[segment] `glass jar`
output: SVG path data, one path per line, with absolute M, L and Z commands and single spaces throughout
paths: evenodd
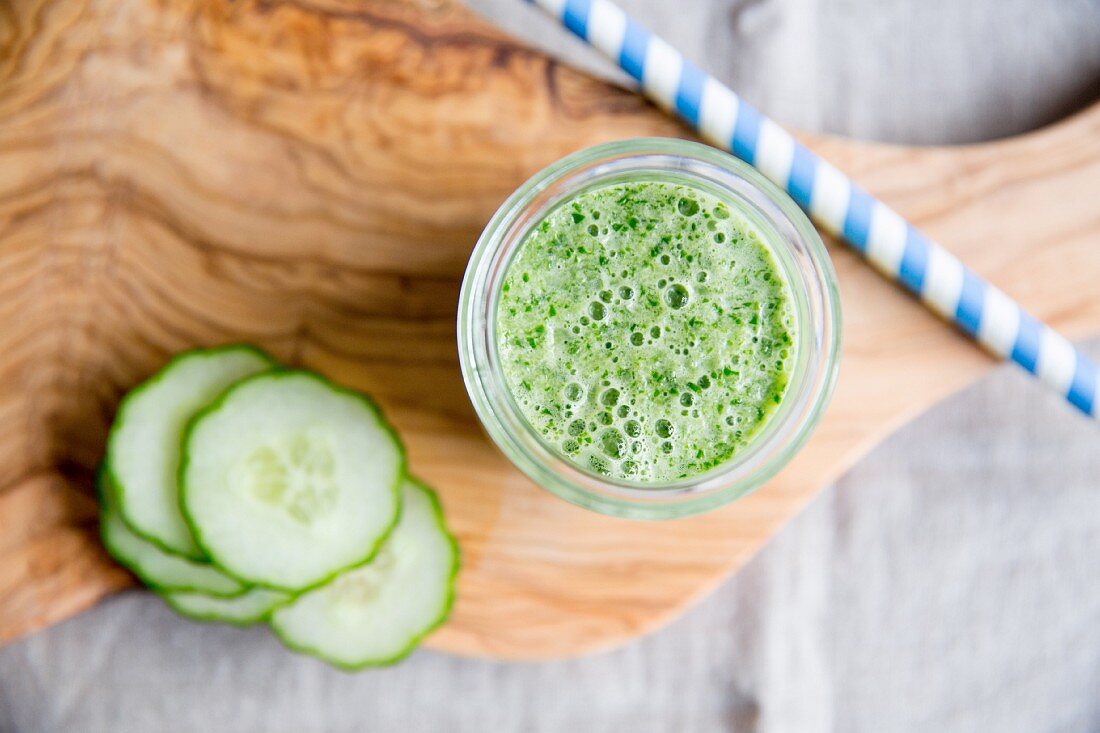
M 839 362 L 840 314 L 834 269 L 817 231 L 791 199 L 750 166 L 712 147 L 678 139 L 646 138 L 603 144 L 572 154 L 537 173 L 506 200 L 487 225 L 471 255 L 461 291 L 458 313 L 458 343 L 463 379 L 479 418 L 497 447 L 536 484 L 577 505 L 615 516 L 651 519 L 672 518 L 702 512 L 734 500 L 759 487 L 789 461 L 812 432 L 832 393 Z M 795 319 L 797 350 L 787 389 L 777 409 L 749 443 L 727 461 L 702 474 L 668 484 L 630 482 L 586 471 L 562 456 L 529 425 L 515 401 L 503 375 L 497 341 L 497 313 L 501 287 L 510 262 L 530 231 L 552 210 L 582 192 L 612 183 L 658 181 L 688 185 L 726 200 L 759 227 L 789 285 Z

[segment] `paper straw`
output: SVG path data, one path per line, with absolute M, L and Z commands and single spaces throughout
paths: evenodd
M 1001 290 L 987 282 L 941 246 L 926 237 L 900 215 L 856 185 L 850 178 L 795 140 L 790 133 L 739 98 L 737 94 L 692 63 L 669 44 L 626 15 L 623 10 L 609 0 L 527 0 L 551 15 L 638 81 L 648 98 L 678 115 L 698 131 L 703 138 L 749 163 L 789 194 L 822 229 L 847 243 L 884 275 L 911 291 L 929 308 L 958 327 L 994 355 L 1016 362 L 1093 419 L 1100 419 L 1100 402 L 1097 398 L 1097 367 L 1062 335 L 1034 317 Z

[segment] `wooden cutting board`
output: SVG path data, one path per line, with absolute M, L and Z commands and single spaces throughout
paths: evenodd
M 684 135 L 688 132 L 633 95 L 585 77 L 509 39 L 450 0 L 197 1 L 15 0 L 0 8 L 0 419 L 0 639 L 8 640 L 78 612 L 134 581 L 106 558 L 97 541 L 91 478 L 118 397 L 183 348 L 240 340 L 254 341 L 288 362 L 306 365 L 376 395 L 407 440 L 412 467 L 439 488 L 465 557 L 452 621 L 430 639 L 429 646 L 462 654 L 531 659 L 574 655 L 624 642 L 669 620 L 739 567 L 819 490 L 903 422 L 986 373 L 992 361 L 842 249 L 832 248 L 842 287 L 845 327 L 843 371 L 832 405 L 812 441 L 783 473 L 755 495 L 706 516 L 666 523 L 638 523 L 601 517 L 570 506 L 533 486 L 498 454 L 483 435 L 462 387 L 454 340 L 455 303 L 466 259 L 483 224 L 509 191 L 546 163 L 586 145 L 638 135 Z M 981 146 L 913 149 L 804 135 L 805 140 L 1041 316 L 1077 339 L 1100 332 L 1100 105 L 1042 132 Z

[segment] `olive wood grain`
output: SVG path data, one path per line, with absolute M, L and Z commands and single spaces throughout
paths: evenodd
M 844 361 L 835 398 L 814 438 L 787 469 L 755 495 L 706 516 L 666 523 L 638 523 L 602 517 L 568 505 L 531 485 L 495 451 L 480 429 L 461 383 L 453 334 L 458 287 L 469 250 L 493 210 L 523 179 L 556 158 L 590 144 L 637 135 L 687 135 L 686 131 L 634 95 L 583 76 L 506 37 L 451 1 L 16 0 L 0 5 L 0 408 L 5 439 L 0 446 L 0 639 L 10 639 L 71 615 L 133 582 L 98 546 L 91 478 L 118 397 L 186 347 L 245 339 L 376 396 L 406 438 L 414 471 L 438 487 L 465 554 L 454 618 L 428 641 L 431 647 L 463 654 L 529 659 L 568 656 L 614 645 L 660 626 L 744 563 L 817 492 L 900 424 L 989 371 L 994 362 L 841 248 L 832 248 L 843 291 Z M 1078 339 L 1100 332 L 1100 106 L 1023 138 L 958 148 L 907 148 L 804 135 L 806 141 L 1044 319 Z

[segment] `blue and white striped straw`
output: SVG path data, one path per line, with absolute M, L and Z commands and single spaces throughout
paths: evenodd
M 908 289 L 936 313 L 955 324 L 996 356 L 1014 361 L 1094 419 L 1100 419 L 1100 402 L 1097 398 L 1098 368 L 1063 336 L 1034 317 L 1002 291 L 984 280 L 937 243 L 930 240 L 893 210 L 866 192 L 840 171 L 796 141 L 790 133 L 739 98 L 733 91 L 692 63 L 670 45 L 633 20 L 610 0 L 527 0 L 543 9 L 638 80 L 647 96 L 662 107 L 675 112 L 712 144 L 731 152 L 753 166 L 788 193 L 822 229 L 845 241 L 883 274 Z

